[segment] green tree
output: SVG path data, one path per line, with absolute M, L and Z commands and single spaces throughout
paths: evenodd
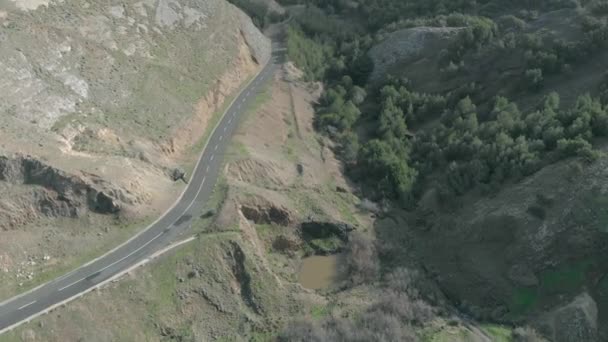
M 571 136 L 581 135 L 588 140 L 593 136 L 606 136 L 608 133 L 608 114 L 605 107 L 602 106 L 601 102 L 597 99 L 592 98 L 589 94 L 584 94 L 586 95 L 579 96 L 574 108 L 570 113 L 570 120 L 572 120 L 569 129 L 572 133 Z
M 539 67 L 534 69 L 530 69 L 526 70 L 524 75 L 526 83 L 529 89 L 536 91 L 540 90 L 542 88 L 544 80 L 542 71 Z
M 580 136 L 573 139 L 560 139 L 557 145 L 557 149 L 563 157 L 568 157 L 579 156 L 584 158 L 589 161 L 595 160 L 597 157 L 597 152 L 593 151 L 591 144 Z
M 362 104 L 365 100 L 367 96 L 366 90 L 358 86 L 354 86 L 351 90 L 349 95 L 351 99 L 355 105 L 359 105 Z
M 509 101 L 503 97 L 497 97 L 492 113 L 495 118 L 499 128 L 511 134 L 516 134 L 522 131 L 524 127 L 524 124 L 521 118 L 521 114 L 516 104 Z
M 559 111 L 560 105 L 560 98 L 559 94 L 555 92 L 552 92 L 548 94 L 546 98 L 545 97 L 544 106 L 545 110 L 551 110 L 555 112 Z
M 390 146 L 389 144 L 380 140 L 374 139 L 366 143 L 361 150 L 359 161 L 360 168 L 368 181 L 373 183 L 380 192 L 388 196 L 406 199 L 409 197 L 411 190 L 417 176 L 416 170 L 410 168 L 406 160 L 407 156 L 398 156 Z
M 379 131 L 380 135 L 386 138 L 402 138 L 406 137 L 408 132 L 404 114 L 402 110 L 396 106 L 392 98 L 387 98 L 383 104 L 379 120 Z

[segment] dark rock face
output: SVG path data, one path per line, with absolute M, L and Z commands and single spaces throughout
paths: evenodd
M 256 300 L 251 284 L 252 280 L 246 264 L 246 257 L 244 252 L 240 245 L 234 241 L 230 243 L 231 248 L 228 253 L 229 264 L 231 265 L 232 271 L 240 287 L 240 294 L 245 304 L 257 314 L 260 314 L 262 309 Z
M 120 207 L 113 198 L 107 195 L 103 192 L 97 192 L 94 190 L 90 190 L 90 194 L 97 193 L 94 195 L 89 197 L 89 205 L 90 209 L 98 213 L 107 214 L 112 214 L 116 213 L 120 211 Z
M 315 221 L 309 221 L 307 222 L 303 222 L 300 227 L 302 234 L 306 237 L 313 239 L 324 239 L 329 238 L 335 236 L 344 242 L 348 241 L 348 234 L 356 229 L 355 227 L 347 223 L 341 222 Z
M 38 203 L 38 210 L 44 215 L 50 217 L 70 217 L 74 218 L 79 217 L 80 211 L 78 207 L 74 205 L 71 200 L 62 196 L 56 196 L 50 191 L 43 190 L 33 193 Z
M 293 218 L 290 212 L 286 208 L 278 207 L 273 205 L 267 206 L 259 206 L 241 205 L 241 211 L 247 219 L 252 221 L 257 224 L 275 224 L 283 226 L 288 226 L 293 222 Z
M 51 167 L 38 160 L 28 156 L 18 156 L 11 158 L 0 156 L 0 180 L 8 183 L 17 185 L 22 184 L 39 186 L 43 188 L 33 192 L 34 199 L 41 214 L 51 217 L 78 217 L 82 211 L 87 209 L 102 214 L 113 214 L 120 211 L 120 206 L 114 198 L 88 183 L 82 178 Z

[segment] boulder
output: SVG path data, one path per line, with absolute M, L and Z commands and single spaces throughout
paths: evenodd
M 103 214 L 112 214 L 116 213 L 120 210 L 120 206 L 116 203 L 114 199 L 103 192 L 92 189 L 89 192 L 89 206 L 92 211 Z

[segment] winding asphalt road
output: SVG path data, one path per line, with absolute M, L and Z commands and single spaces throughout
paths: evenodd
M 223 156 L 230 139 L 236 128 L 240 117 L 256 96 L 265 82 L 271 78 L 283 53 L 276 43 L 273 43 L 272 56 L 258 75 L 239 95 L 228 109 L 213 132 L 192 174 L 190 181 L 181 198 L 154 223 L 130 240 L 102 257 L 80 267 L 35 289 L 0 303 L 0 333 L 5 332 L 61 303 L 74 299 L 139 263 L 190 232 L 192 219 L 200 214 L 203 205 L 210 197 L 222 165 Z

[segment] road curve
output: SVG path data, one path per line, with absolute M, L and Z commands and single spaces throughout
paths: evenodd
M 0 303 L 0 334 L 5 332 L 25 322 L 55 306 L 75 298 L 116 276 L 154 254 L 179 238 L 186 238 L 193 218 L 200 214 L 203 204 L 209 199 L 220 171 L 224 153 L 237 126 L 239 118 L 254 99 L 264 83 L 270 79 L 278 66 L 277 60 L 282 53 L 273 42 L 272 56 L 259 73 L 241 92 L 224 114 L 208 141 L 191 176 L 190 180 L 180 199 L 156 221 L 129 241 L 103 256 L 35 289 Z

